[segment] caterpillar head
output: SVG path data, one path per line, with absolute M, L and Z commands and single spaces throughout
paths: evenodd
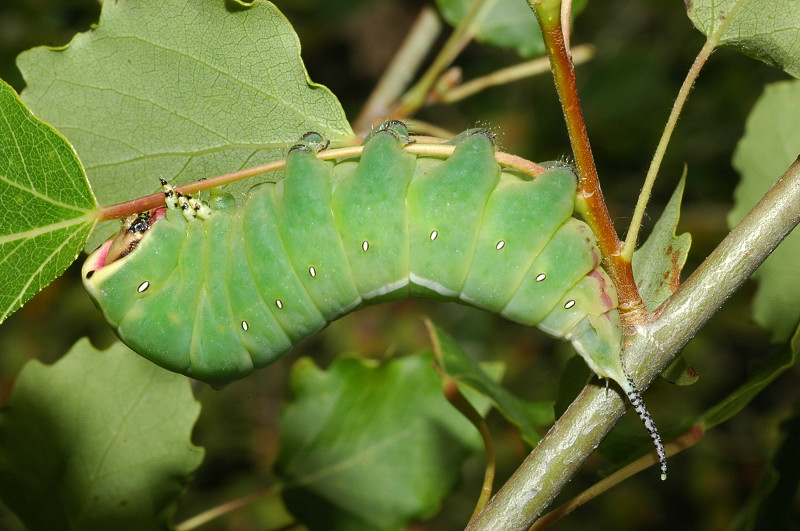
M 162 206 L 152 210 L 130 216 L 122 220 L 122 227 L 113 237 L 106 241 L 89 256 L 82 269 L 82 276 L 85 282 L 89 281 L 94 275 L 96 271 L 122 259 L 135 250 L 145 236 L 152 228 L 156 222 L 165 216 L 167 208 Z

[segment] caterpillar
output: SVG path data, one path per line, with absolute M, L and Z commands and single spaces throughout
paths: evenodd
M 644 422 L 657 448 L 664 478 L 667 463 L 661 439 L 635 385 L 625 371 L 621 361 L 622 332 L 615 286 L 601 266 L 601 255 L 590 227 L 573 216 L 578 181 L 570 166 L 556 163 L 534 179 L 500 167 L 491 135 L 481 130 L 466 131 L 451 141 L 456 148 L 450 157 L 416 156 L 402 149 L 411 140 L 402 122 L 390 121 L 377 128 L 365 141 L 361 157 L 323 162 L 315 154 L 326 146 L 319 135 L 310 132 L 288 152 L 284 179 L 255 186 L 240 207 L 228 195 L 213 196 L 207 204 L 177 194 L 165 182 L 165 206 L 123 220 L 123 229 L 89 256 L 82 269 L 83 285 L 120 338 L 135 351 L 163 367 L 215 385 L 223 385 L 271 363 L 334 320 L 365 305 L 414 297 L 455 301 L 498 314 L 514 322 L 534 326 L 555 337 L 568 340 L 596 374 L 619 384 Z

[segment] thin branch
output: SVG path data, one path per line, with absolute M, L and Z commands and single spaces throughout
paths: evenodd
M 462 18 L 427 70 L 415 85 L 405 94 L 391 113 L 391 118 L 402 119 L 410 115 L 423 105 L 442 74 L 451 64 L 473 37 L 473 24 L 483 16 L 487 0 L 476 0 Z
M 175 527 L 175 531 L 190 531 L 206 523 L 265 497 L 276 493 L 280 490 L 276 486 L 272 486 L 233 500 L 212 508 L 184 521 Z
M 495 71 L 485 76 L 479 77 L 452 88 L 442 93 L 436 100 L 445 103 L 452 103 L 464 99 L 490 87 L 502 85 L 522 79 L 550 71 L 550 61 L 545 56 Z M 591 45 L 578 45 L 571 52 L 574 63 L 579 64 L 587 61 L 593 58 L 595 54 L 595 48 Z
M 641 224 L 652 189 L 669 142 L 681 111 L 688 97 L 689 93 L 701 70 L 713 51 L 717 47 L 725 32 L 744 4 L 741 0 L 734 6 L 715 30 L 713 34 L 709 35 L 704 45 L 698 54 L 683 83 L 672 109 L 663 133 L 653 157 L 629 227 L 622 255 L 626 260 L 631 261 L 637 242 Z
M 175 189 L 184 194 L 193 194 L 281 169 L 285 166 L 286 159 L 279 160 L 187 184 Z M 98 221 L 118 219 L 163 205 L 164 201 L 163 192 L 153 194 L 114 205 L 101 207 L 97 217 Z M 406 145 L 402 148 L 411 154 L 450 157 L 456 147 L 451 144 L 441 144 L 447 140 L 435 138 L 412 136 L 415 142 Z M 545 171 L 545 167 L 521 157 L 498 151 L 494 156 L 501 166 L 516 170 L 532 178 L 536 177 Z M 319 151 L 317 158 L 324 160 L 361 156 L 363 145 Z
M 704 65 L 716 46 L 716 42 L 707 40 L 694 61 L 680 89 L 651 162 L 631 220 L 622 254 L 625 259 L 630 261 L 636 246 L 641 225 L 652 190 L 665 153 L 683 107 L 687 100 L 692 87 Z

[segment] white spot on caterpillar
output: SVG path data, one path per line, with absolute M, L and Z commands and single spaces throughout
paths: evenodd
M 369 247 L 369 242 L 366 240 L 365 239 L 362 243 L 362 249 L 364 252 L 368 251 Z
M 312 267 L 309 267 L 309 273 L 312 278 L 315 278 L 316 276 L 316 270 L 314 266 L 310 266 Z
M 437 230 L 433 230 L 430 235 L 430 240 L 433 241 L 438 237 L 438 232 Z
M 141 293 L 145 292 L 149 287 L 150 286 L 150 282 L 148 281 L 144 281 L 138 286 L 137 290 L 140 294 Z
M 275 303 L 278 309 L 282 309 L 283 308 L 283 304 L 281 300 L 280 299 L 276 299 Z
M 504 248 L 505 244 L 505 242 L 504 240 L 500 240 L 496 245 L 496 250 L 500 250 Z
M 241 323 L 242 328 L 244 331 L 248 331 L 249 329 L 249 324 L 246 322 L 248 321 L 243 320 Z
M 546 279 L 546 275 L 545 273 L 541 273 L 535 277 L 537 282 L 541 282 L 545 280 Z
M 564 306 L 565 309 L 570 309 L 574 307 L 576 303 L 576 301 L 574 300 L 570 300 L 566 302 Z

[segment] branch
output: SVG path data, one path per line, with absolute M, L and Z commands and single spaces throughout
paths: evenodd
M 651 382 L 722 305 L 732 293 L 742 285 L 800 220 L 800 160 L 797 160 L 744 219 L 728 235 L 703 263 L 658 311 L 656 320 L 636 327 L 636 333 L 626 345 L 626 364 L 640 389 L 645 389 Z M 602 386 L 588 385 L 480 514 L 468 526 L 468 530 L 527 530 L 561 490 L 628 408 L 620 392 L 606 393 Z

